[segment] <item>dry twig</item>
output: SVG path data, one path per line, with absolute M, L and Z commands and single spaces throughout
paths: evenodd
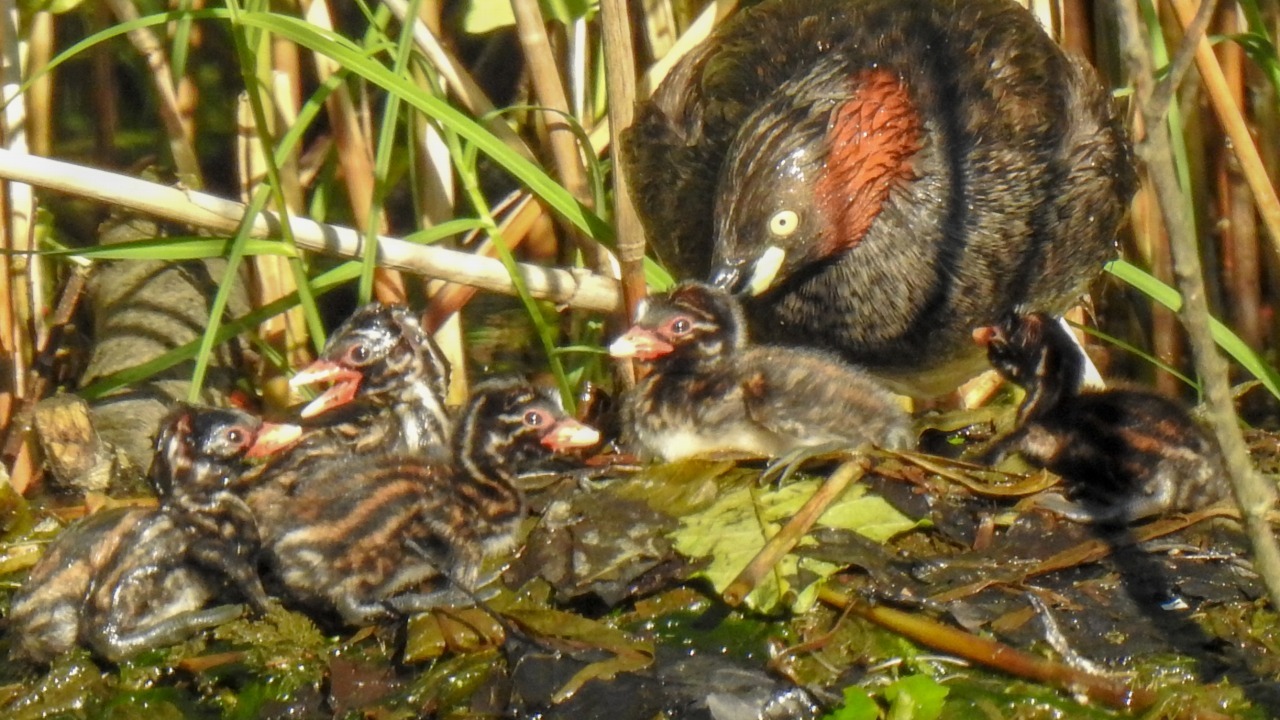
M 750 562 L 726 588 L 722 595 L 727 604 L 736 607 L 756 588 L 759 583 L 785 555 L 789 553 L 827 510 L 853 482 L 861 478 L 867 469 L 864 461 L 855 460 L 841 464 L 781 530 L 769 540 Z
M 539 4 L 536 0 L 511 0 L 516 26 L 535 94 L 542 109 L 541 114 L 547 131 L 552 157 L 562 186 L 586 207 L 594 207 L 594 199 L 591 195 L 578 146 L 577 138 L 569 122 L 572 116 L 558 63 L 553 53 Z M 606 270 L 608 261 L 600 245 L 571 226 L 565 228 L 582 254 L 588 266 L 600 271 Z
M 881 626 L 922 645 L 1017 676 L 1046 684 L 1116 708 L 1141 712 L 1152 707 L 1159 699 L 1151 690 L 1127 684 L 1114 678 L 1091 674 L 937 622 L 920 616 L 891 608 L 871 604 L 830 588 L 821 588 L 818 593 L 821 601 Z M 1174 717 L 1207 720 L 1226 720 L 1226 716 L 1208 709 L 1183 706 Z

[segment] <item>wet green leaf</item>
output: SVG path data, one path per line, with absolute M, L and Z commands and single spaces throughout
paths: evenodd
M 492 613 L 477 607 L 421 613 L 410 618 L 407 623 L 404 659 L 406 663 L 416 663 L 440 657 L 447 651 L 464 652 L 474 652 L 489 646 L 500 645 L 504 639 L 504 630 Z
M 12 541 L 32 531 L 33 519 L 29 504 L 25 498 L 15 490 L 9 482 L 0 482 L 0 537 L 7 541 Z
M 884 694 L 890 705 L 888 720 L 935 720 L 941 716 L 945 699 L 949 690 L 926 675 L 912 675 L 895 681 L 885 689 Z
M 824 716 L 822 720 L 875 720 L 879 717 L 880 709 L 876 702 L 866 690 L 857 686 L 845 687 L 843 692 L 844 700 L 842 705 Z
M 761 549 L 804 504 L 821 485 L 818 480 L 804 480 L 773 490 L 759 489 L 753 484 L 723 491 L 717 500 L 705 510 L 682 518 L 680 528 L 673 535 L 677 550 L 688 557 L 711 557 L 711 563 L 701 574 L 709 579 L 718 592 L 722 592 Z M 839 565 L 790 554 L 782 559 L 774 569 L 746 599 L 747 606 L 766 612 L 776 611 L 785 604 L 800 612 L 811 607 L 818 587 L 815 583 L 840 569 Z M 915 527 L 915 522 L 904 516 L 881 498 L 867 493 L 864 486 L 853 486 L 818 519 L 818 525 L 854 531 L 878 542 Z M 801 541 L 801 547 L 813 541 L 807 538 Z
M 643 501 L 654 509 L 672 516 L 683 516 L 706 508 L 713 503 L 724 487 L 741 486 L 753 481 L 757 473 L 747 469 L 738 468 L 734 462 L 725 460 L 686 460 L 652 465 L 636 475 L 616 485 L 612 490 L 621 497 Z
M 468 713 L 471 698 L 496 671 L 504 667 L 502 655 L 497 649 L 446 658 L 432 665 L 430 670 L 416 677 L 406 695 L 406 704 L 412 708 L 436 708 L 435 717 L 474 717 Z
M 564 652 L 576 654 L 582 651 L 604 650 L 612 654 L 610 658 L 591 663 L 575 674 L 556 694 L 556 702 L 562 701 L 570 697 L 590 680 L 610 680 L 619 673 L 641 670 L 652 663 L 654 655 L 653 643 L 601 622 L 563 611 L 547 608 L 512 607 L 503 613 L 526 630 L 541 636 L 547 644 L 559 645 Z

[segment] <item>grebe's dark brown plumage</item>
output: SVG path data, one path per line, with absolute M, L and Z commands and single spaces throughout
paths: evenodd
M 1175 401 L 1147 391 L 1124 389 L 1081 391 L 1084 355 L 1063 326 L 1045 314 L 1009 315 L 1000 324 L 975 330 L 973 338 L 986 347 L 992 366 L 1009 380 L 1024 387 L 1028 393 L 1018 412 L 1018 427 L 986 452 L 986 460 L 994 462 L 1010 453 L 1018 453 L 1032 463 L 1063 476 L 1069 497 L 1078 504 L 1058 507 L 1074 519 L 1108 523 L 1129 522 L 1166 512 L 1193 510 L 1227 496 L 1225 468 L 1216 444 Z
M 679 273 L 757 295 L 747 305 L 757 339 L 830 349 L 914 394 L 928 395 L 951 389 L 983 366 L 968 337 L 971 328 L 990 324 L 1015 306 L 1058 312 L 1071 305 L 1114 253 L 1114 238 L 1136 183 L 1125 134 L 1093 69 L 1061 52 L 1026 10 L 1009 0 L 764 0 L 729 19 L 675 68 L 622 139 L 628 174 L 650 241 Z

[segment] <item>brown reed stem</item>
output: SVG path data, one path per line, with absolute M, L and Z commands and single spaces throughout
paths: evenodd
M 548 141 L 561 185 L 576 199 L 588 208 L 595 204 L 587 182 L 575 134 L 568 121 L 572 116 L 557 59 L 553 53 L 538 0 L 510 0 L 518 35 L 538 103 L 543 107 L 541 114 L 548 133 Z M 598 244 L 574 228 L 566 227 L 585 259 L 588 266 L 603 271 L 605 259 Z
M 1194 229 L 1186 212 L 1187 200 L 1182 193 L 1174 164 L 1167 125 L 1161 121 L 1163 109 L 1152 105 L 1154 70 L 1150 54 L 1145 44 L 1136 0 L 1114 0 L 1113 4 L 1118 21 L 1122 51 L 1134 82 L 1139 107 L 1147 132 L 1137 145 L 1138 156 L 1144 161 L 1157 193 L 1169 235 L 1176 278 L 1184 301 L 1180 315 L 1189 336 L 1195 366 L 1201 381 L 1208 407 L 1208 416 L 1223 452 L 1232 485 L 1254 552 L 1254 566 L 1264 580 L 1273 607 L 1280 608 L 1280 552 L 1266 516 L 1276 502 L 1276 489 L 1263 479 L 1251 462 L 1238 425 L 1227 380 L 1227 368 L 1211 337 L 1204 279 Z M 1203 37 L 1189 36 L 1183 42 L 1204 43 Z
M 1230 139 L 1232 149 L 1240 162 L 1242 171 L 1253 195 L 1259 213 L 1278 252 L 1280 252 L 1280 201 L 1270 180 L 1256 145 L 1239 108 L 1233 101 L 1231 91 L 1209 40 L 1201 34 L 1195 35 L 1190 34 L 1193 28 L 1193 13 L 1188 0 L 1170 0 L 1173 9 L 1188 33 L 1187 38 L 1196 38 L 1195 51 L 1196 64 L 1218 119 Z M 1205 5 L 1213 5 L 1215 0 L 1205 0 L 1201 8 Z
M 177 90 L 172 78 L 172 69 L 165 49 L 149 28 L 140 27 L 128 32 L 127 36 L 148 66 L 157 95 L 159 116 L 166 132 L 176 171 L 183 183 L 192 188 L 204 187 L 203 177 L 191 138 L 190 129 L 185 123 L 179 106 Z M 105 0 L 120 24 L 138 19 L 139 15 L 133 3 L 126 0 Z
M 609 117 L 613 138 L 632 124 L 637 93 L 635 59 L 627 0 L 603 0 L 601 8 L 604 41 Z M 633 317 L 636 306 L 646 295 L 643 265 L 645 250 L 645 240 L 638 216 L 631 198 L 626 176 L 621 166 L 618 146 L 614 142 L 614 150 L 611 154 L 615 204 L 614 211 L 618 253 L 628 318 Z

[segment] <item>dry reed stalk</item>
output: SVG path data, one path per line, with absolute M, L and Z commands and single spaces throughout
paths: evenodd
M 454 217 L 454 204 L 457 192 L 452 162 L 446 142 L 437 128 L 422 115 L 412 117 L 413 139 L 416 150 L 412 155 L 416 170 L 416 180 L 411 187 L 416 196 L 420 227 L 429 228 Z M 434 328 L 434 338 L 452 367 L 447 399 L 452 406 L 464 404 L 469 394 L 469 385 L 463 327 L 460 314 L 454 314 Z M 419 7 L 419 21 L 429 28 L 439 28 L 439 3 L 422 3 Z M 412 72 L 418 86 L 425 89 L 432 86 L 422 67 L 413 65 Z M 437 306 L 435 299 L 430 297 L 423 315 L 429 315 Z
M 7 427 L 16 420 L 34 352 L 34 336 L 43 333 L 32 332 L 43 313 L 31 304 L 40 287 L 39 262 L 30 252 L 35 249 L 34 222 L 35 201 L 32 186 L 22 183 L 11 183 L 0 186 L 0 207 L 8 210 L 0 219 L 0 264 L 0 350 L 0 357 L 7 359 L 7 374 L 0 382 L 0 427 Z M 22 78 L 22 69 L 31 46 L 19 34 L 19 13 L 15 3 L 0 1 L 0 98 L 5 104 L 0 115 L 0 145 L 21 157 L 28 152 L 27 126 L 28 120 L 27 97 L 18 91 Z M 17 451 L 10 467 L 9 481 L 20 493 L 33 481 L 37 471 L 31 434 L 26 433 L 25 441 Z
M 375 171 L 372 146 L 356 112 L 355 105 L 347 85 L 339 84 L 326 100 L 326 108 L 335 137 L 337 154 L 353 215 L 359 228 L 373 228 L 376 234 L 386 233 L 387 221 L 380 209 L 374 218 Z M 375 270 L 374 294 L 378 300 L 389 303 L 404 303 L 407 297 L 403 279 L 396 271 L 380 267 Z M 334 30 L 327 0 L 315 0 L 305 9 L 305 20 L 329 32 Z M 341 67 L 329 57 L 317 53 L 312 55 L 318 80 L 322 83 L 341 71 Z
M 671 0 L 642 0 L 640 4 L 643 34 L 647 44 L 647 58 L 651 60 L 662 57 L 671 51 L 679 37 L 679 27 Z
M 576 199 L 586 207 L 592 208 L 594 204 L 574 132 L 567 119 L 573 115 L 559 70 L 560 64 L 552 51 L 551 45 L 537 0 L 511 0 L 518 36 L 524 55 L 537 103 L 544 108 L 540 114 L 547 131 L 551 153 L 561 185 Z M 563 225 L 589 266 L 599 271 L 604 269 L 608 260 L 597 242 L 573 228 Z
M 1261 290 L 1261 260 L 1256 218 L 1253 206 L 1238 166 L 1228 148 L 1221 144 L 1215 148 L 1215 181 L 1222 264 L 1222 283 L 1228 299 L 1232 327 L 1252 349 L 1260 350 L 1264 347 L 1265 337 L 1260 316 L 1262 303 Z M 1232 99 L 1237 106 L 1244 107 L 1246 102 L 1246 57 L 1240 44 L 1227 42 L 1217 46 Z M 1238 9 L 1223 14 L 1221 33 L 1243 32 L 1243 17 Z
M 1076 696 L 1117 709 L 1138 713 L 1151 709 L 1160 699 L 1156 693 L 1114 677 L 1091 673 L 937 622 L 918 613 L 912 613 L 872 603 L 828 587 L 823 587 L 817 592 L 820 601 L 885 628 L 916 643 L 1008 674 L 1051 686 Z M 1227 716 L 1212 710 L 1191 706 L 1161 708 L 1159 716 L 1188 720 L 1228 720 Z
M 543 108 L 541 115 L 547 130 L 551 152 L 561 184 L 580 202 L 590 207 L 594 200 L 590 195 L 576 139 L 566 119 L 573 116 L 559 68 L 561 64 L 553 52 L 541 10 L 536 0 L 511 0 L 517 31 L 537 103 Z
M 1276 502 L 1276 489 L 1261 476 L 1252 464 L 1238 425 L 1227 380 L 1227 368 L 1211 337 L 1203 273 L 1201 268 L 1195 233 L 1187 215 L 1184 197 L 1174 166 L 1167 129 L 1160 120 L 1165 107 L 1152 105 L 1154 68 L 1144 38 L 1136 0 L 1115 0 L 1113 5 L 1120 29 L 1121 46 L 1134 84 L 1139 108 L 1150 131 L 1137 145 L 1138 155 L 1146 164 L 1158 196 L 1169 235 L 1178 287 L 1183 297 L 1181 316 L 1189 337 L 1196 369 L 1200 377 L 1208 408 L 1208 416 L 1221 447 L 1234 491 L 1254 553 L 1254 568 L 1264 580 L 1273 607 L 1280 608 L 1280 550 L 1267 518 Z M 1196 42 L 1203 48 L 1204 36 L 1192 34 L 1183 42 Z
M 1208 38 L 1199 34 L 1200 39 L 1195 47 L 1195 61 L 1215 113 L 1231 141 L 1231 148 L 1238 160 L 1263 222 L 1273 243 L 1280 253 L 1280 202 L 1238 105 L 1233 101 L 1231 91 Z M 1183 28 L 1190 28 L 1196 14 L 1188 0 L 1169 0 Z
M 767 541 L 761 549 L 725 589 L 721 595 L 726 603 L 733 607 L 738 607 L 771 571 L 783 557 L 790 553 L 821 517 L 854 481 L 861 479 L 869 469 L 867 460 L 851 460 L 841 464 L 777 533 Z
M 95 136 L 95 159 L 99 165 L 109 167 L 116 163 L 115 139 L 119 130 L 119 98 L 112 46 L 103 42 L 90 48 L 93 82 L 90 92 L 95 120 L 93 125 Z M 91 10 L 95 25 L 94 30 L 100 30 L 110 24 L 110 17 L 104 5 L 92 4 Z
M 679 60 L 699 43 L 706 39 L 717 24 L 737 6 L 736 0 L 716 0 L 703 10 L 667 54 L 655 62 L 644 74 L 637 83 L 637 99 L 647 98 Z M 602 123 L 592 130 L 589 137 L 592 149 L 598 157 L 607 149 L 613 136 L 609 123 Z
M 1093 24 L 1091 14 L 1093 3 L 1085 0 L 1062 0 L 1061 13 L 1061 32 L 1059 40 L 1063 47 L 1073 53 L 1092 60 L 1096 57 L 1093 39 Z
M 49 12 L 42 11 L 31 14 L 29 34 L 29 49 L 27 56 L 27 77 L 41 76 L 26 90 L 27 104 L 27 130 L 28 146 L 33 154 L 46 156 L 50 155 L 52 143 L 52 107 L 53 83 L 51 74 L 41 74 L 54 54 L 53 15 Z
M 301 84 L 298 53 L 292 43 L 276 42 L 273 47 L 273 65 L 280 69 L 272 73 L 274 109 L 282 129 L 296 125 L 301 98 L 294 92 Z M 308 326 L 303 308 L 298 307 L 283 313 L 284 337 L 283 349 L 290 365 L 296 368 L 307 364 L 311 359 Z M 296 148 L 279 163 L 278 172 L 282 195 L 291 213 L 301 214 L 306 211 L 305 193 L 300 177 L 298 149 Z M 297 291 L 297 278 L 287 258 L 275 257 L 272 269 L 276 284 L 271 297 L 262 299 L 267 302 Z M 282 66 L 276 64 L 282 57 L 286 60 Z
M 635 57 L 632 41 L 632 31 L 626 0 L 603 0 L 601 6 L 610 128 L 614 137 L 631 125 L 637 96 Z M 614 214 L 618 252 L 627 320 L 633 317 L 636 307 L 646 294 L 644 272 L 645 236 L 630 196 L 626 175 L 621 166 L 619 153 L 615 142 L 611 158 L 614 182 Z
M 243 204 L 195 191 L 174 188 L 115 173 L 46 158 L 18 155 L 0 148 L 0 179 L 14 180 L 205 229 L 225 233 L 237 232 L 246 209 Z M 390 237 L 377 237 L 379 265 L 429 277 L 465 283 L 503 294 L 516 294 L 510 277 L 501 261 L 436 247 L 425 246 Z M 583 269 L 558 269 L 517 262 L 517 271 L 533 297 L 548 300 L 575 309 L 614 312 L 620 311 L 622 298 L 618 281 Z M 360 258 L 363 252 L 363 234 L 351 228 L 318 222 L 302 217 L 288 217 L 289 225 L 298 247 L 339 257 Z M 283 220 L 277 213 L 267 211 L 259 214 L 249 229 L 251 238 L 278 238 Z
M 1169 246 L 1169 239 L 1160 210 L 1159 200 L 1149 179 L 1144 175 L 1129 207 L 1134 240 L 1143 262 L 1154 277 L 1172 286 L 1175 282 Z M 1186 364 L 1184 337 L 1175 313 L 1156 303 L 1150 303 L 1149 308 L 1151 315 L 1150 328 L 1139 328 L 1146 331 L 1152 355 L 1167 366 L 1181 370 Z M 1182 380 L 1160 367 L 1155 367 L 1153 383 L 1158 392 L 1173 396 L 1182 393 Z M 1146 119 L 1135 107 L 1132 111 L 1133 136 L 1138 139 L 1147 133 Z
M 238 173 L 241 200 L 247 203 L 267 175 L 267 151 L 261 138 L 275 136 L 271 129 L 257 129 L 249 98 L 242 92 L 237 105 L 238 151 Z M 256 308 L 297 291 L 297 287 L 286 259 L 278 256 L 255 256 L 248 259 L 250 297 Z M 291 366 L 300 368 L 308 359 L 306 347 L 307 329 L 299 307 L 266 320 L 259 325 L 259 333 L 263 340 L 286 356 Z M 268 363 L 262 363 L 258 368 L 258 381 L 270 405 L 281 408 L 289 404 L 289 391 L 283 376 Z M 283 192 L 289 213 L 296 214 L 301 210 L 301 199 L 294 181 L 293 192 Z M 280 121 L 278 113 L 268 112 L 268 120 Z M 281 184 L 287 186 L 284 169 L 280 168 Z
M 1149 179 L 1144 179 L 1132 203 L 1135 209 L 1133 226 L 1147 252 L 1145 260 L 1153 275 L 1171 286 L 1175 281 L 1169 245 L 1169 238 L 1161 216 L 1159 202 Z M 1162 362 L 1173 368 L 1182 368 L 1185 362 L 1183 336 L 1175 313 L 1153 302 L 1150 306 L 1151 317 L 1150 338 L 1153 355 Z M 1156 388 L 1159 392 L 1174 396 L 1181 392 L 1181 380 L 1172 374 L 1160 368 L 1156 368 L 1154 382 Z
M 488 130 L 503 142 L 506 146 L 532 162 L 537 162 L 536 157 L 524 142 L 500 117 L 493 114 L 495 107 L 464 67 L 441 43 L 436 32 L 423 22 L 415 22 L 413 30 L 415 44 L 437 71 L 449 92 Z M 405 22 L 409 7 L 405 0 L 384 0 L 384 3 L 401 22 Z
M 198 85 L 188 72 L 184 72 L 178 79 L 176 87 L 178 111 L 184 125 L 194 138 L 199 129 L 196 125 L 197 115 L 197 110 L 200 100 Z M 196 23 L 190 23 L 188 29 L 187 43 L 189 51 L 199 48 L 203 37 L 200 25 Z M 199 0 L 193 0 L 191 9 L 202 9 L 204 3 Z M 169 30 L 171 38 L 175 31 L 175 24 L 171 24 Z
M 172 80 L 172 69 L 165 49 L 149 28 L 140 27 L 128 32 L 127 37 L 146 62 L 155 89 L 159 116 L 165 130 L 176 172 L 181 180 L 190 187 L 199 188 L 204 186 L 203 177 L 192 141 L 190 129 L 183 121 L 183 115 L 179 108 L 177 91 Z M 130 0 L 104 0 L 120 24 L 139 19 L 138 10 Z

